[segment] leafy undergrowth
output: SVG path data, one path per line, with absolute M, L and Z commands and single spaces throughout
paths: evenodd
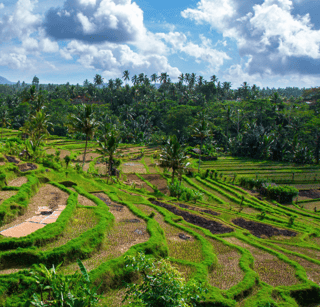
M 263 178 L 289 180 L 295 171 L 296 186 L 316 188 L 315 184 L 309 183 L 308 174 L 314 171 L 300 166 L 244 159 L 220 158 L 216 161 L 203 162 L 201 168 L 216 171 L 206 175 L 201 174 L 192 178 L 184 176 L 181 182 L 183 186 L 199 191 L 204 197 L 188 201 L 170 197 L 166 184 L 172 174 L 164 175 L 152 155 L 156 149 L 143 147 L 122 148 L 121 153 L 123 157 L 120 178 L 107 181 L 99 166 L 94 145 L 89 143 L 90 152 L 86 160 L 88 172 L 81 171 L 76 165 L 83 152 L 84 142 L 74 143 L 61 139 L 48 141 L 47 152 L 54 154 L 56 149 L 60 149 L 60 168 L 55 169 L 38 163 L 38 168 L 23 174 L 13 163 L 7 162 L 0 164 L 0 170 L 6 177 L 8 184 L 0 193 L 1 206 L 7 210 L 0 216 L 1 230 L 17 226 L 36 214 L 38 207 L 49 205 L 55 208 L 59 205 L 67 205 L 55 222 L 46 224 L 39 229 L 16 238 L 0 236 L 0 306 L 23 306 L 37 289 L 28 276 L 33 263 L 43 263 L 50 267 L 62 263 L 61 270 L 64 274 L 72 274 L 78 269 L 77 258 L 81 259 L 94 283 L 101 286 L 100 306 L 125 306 L 122 302 L 125 293 L 123 281 L 134 281 L 124 264 L 126 255 L 135 255 L 141 251 L 156 258 L 167 257 L 172 265 L 176 267 L 188 281 L 195 279 L 206 284 L 208 291 L 206 298 L 207 306 L 261 306 L 310 306 L 320 303 L 320 214 L 313 209 L 319 202 L 306 199 L 297 204 L 282 204 L 270 201 L 264 196 L 240 187 L 234 174 Z M 66 168 L 64 156 L 77 152 L 79 157 Z M 145 156 L 140 158 L 141 149 L 145 149 Z M 190 160 L 195 167 L 197 160 Z M 270 229 L 282 230 L 271 233 Z M 295 185 L 294 181 L 288 184 Z

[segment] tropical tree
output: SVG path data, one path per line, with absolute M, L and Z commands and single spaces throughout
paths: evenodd
M 128 69 L 127 71 L 126 69 L 123 73 L 122 80 L 123 78 L 127 85 L 127 81 L 130 80 L 129 73 Z
M 99 85 L 103 84 L 103 79 L 105 79 L 100 76 L 102 75 L 96 74 L 94 78 L 94 83 L 95 85 Z
M 198 172 L 200 172 L 200 168 L 202 149 L 204 139 L 210 136 L 211 134 L 211 130 L 210 130 L 208 121 L 206 116 L 203 116 L 200 120 L 196 121 L 192 128 L 194 138 L 195 137 L 200 138 L 200 146 L 199 159 Z
M 158 77 L 156 73 L 155 73 L 151 75 L 151 81 L 155 82 L 155 84 L 158 79 Z
M 93 137 L 99 125 L 98 121 L 96 121 L 95 117 L 94 106 L 89 104 L 82 104 L 77 107 L 76 114 L 72 114 L 69 118 L 69 120 L 68 124 L 70 132 L 74 133 L 75 132 L 80 132 L 85 134 L 86 138 L 85 149 L 83 157 L 83 163 L 82 167 L 84 166 L 87 148 L 87 144 L 88 140 L 89 139 Z
M 106 123 L 105 125 L 101 127 L 101 132 L 98 139 L 98 143 L 101 148 L 97 149 L 97 151 L 105 157 L 109 157 L 105 160 L 108 172 L 110 177 L 112 176 L 112 166 L 114 162 L 114 156 L 121 140 L 119 133 L 116 129 L 116 127 L 110 123 Z
M 1 133 L 1 140 L 2 142 L 3 132 L 3 128 L 8 126 L 9 124 L 10 126 L 10 118 L 8 108 L 4 105 L 3 104 L 0 108 L 0 120 L 2 128 Z
M 38 111 L 35 115 L 31 115 L 31 116 L 30 120 L 25 122 L 24 126 L 21 129 L 23 133 L 29 135 L 29 139 L 25 141 L 26 147 L 28 154 L 30 154 L 28 150 L 28 149 L 32 151 L 34 155 L 35 154 L 36 154 L 41 144 L 44 137 L 49 135 L 48 128 L 53 126 L 52 125 L 52 124 L 49 120 L 50 116 L 42 111 Z
M 172 182 L 174 182 L 174 178 L 176 171 L 180 168 L 184 168 L 184 167 L 187 162 L 187 157 L 184 150 L 180 144 L 176 136 L 177 135 L 174 135 L 169 137 L 166 143 L 163 147 L 161 151 L 160 157 L 160 161 L 161 165 L 165 167 L 172 168 Z

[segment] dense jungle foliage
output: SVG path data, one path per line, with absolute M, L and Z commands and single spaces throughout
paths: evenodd
M 41 111 L 52 126 L 48 133 L 61 136 L 67 136 L 71 133 L 67 125 L 69 114 L 77 114 L 77 106 L 82 103 L 94 104 L 95 121 L 105 124 L 110 124 L 116 127 L 123 143 L 140 144 L 163 144 L 169 135 L 176 135 L 181 144 L 198 145 L 203 148 L 203 155 L 213 154 L 217 151 L 228 152 L 235 156 L 268 159 L 298 163 L 318 163 L 320 146 L 320 88 L 305 89 L 293 88 L 280 89 L 260 88 L 255 85 L 249 86 L 246 81 L 237 89 L 231 89 L 231 82 L 220 82 L 214 74 L 208 82 L 203 77 L 188 73 L 180 75 L 178 83 L 172 83 L 167 73 L 163 73 L 159 76 L 153 74 L 150 79 L 142 73 L 132 77 L 133 86 L 128 86 L 129 72 L 125 71 L 122 77 L 126 83 L 124 87 L 120 78 L 110 80 L 104 85 L 101 75 L 96 75 L 92 84 L 86 79 L 82 85 L 72 85 L 68 83 L 63 85 L 40 85 L 38 77 L 34 77 L 32 84 L 0 85 L 0 121 L 2 126 L 21 130 L 32 114 Z M 71 135 L 77 139 L 86 140 L 86 134 L 78 131 Z M 158 80 L 161 82 L 160 87 L 150 83 Z M 198 129 L 208 131 L 201 136 Z M 202 121 L 203 127 L 195 127 Z M 92 134 L 89 139 L 96 138 Z

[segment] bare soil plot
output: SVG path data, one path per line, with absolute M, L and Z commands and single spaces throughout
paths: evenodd
M 19 192 L 17 191 L 0 191 L 0 204 L 7 199 L 17 194 Z
M 20 177 L 16 178 L 9 182 L 8 185 L 9 186 L 21 187 L 23 184 L 27 183 L 27 178 L 25 177 Z
M 156 163 L 151 161 L 151 157 L 147 157 L 147 155 L 144 159 L 145 162 L 149 169 L 149 172 L 152 173 L 157 173 L 157 171 L 155 167 Z
M 279 251 L 282 253 L 290 259 L 297 262 L 298 263 L 304 268 L 308 277 L 308 279 L 318 284 L 320 283 L 320 266 L 312 262 L 308 261 L 303 258 L 293 255 Z
M 24 164 L 19 164 L 18 167 L 21 172 L 24 172 L 37 169 L 38 168 L 37 165 L 36 165 L 32 163 L 22 163 Z
M 311 202 L 300 204 L 302 205 L 304 209 L 314 211 L 314 209 L 315 207 L 317 211 L 320 211 L 320 201 L 316 201 L 318 202 Z
M 83 205 L 84 206 L 91 206 L 96 207 L 97 205 L 91 200 L 87 198 L 82 195 L 78 194 L 78 200 L 79 204 Z
M 320 260 L 320 251 L 315 249 L 310 248 L 306 248 L 298 246 L 290 245 L 289 244 L 275 243 L 279 246 L 288 250 L 289 250 L 306 255 L 307 256 L 314 259 Z
M 86 156 L 85 162 L 89 162 L 101 156 L 102 155 L 91 151 L 87 151 Z M 77 161 L 82 162 L 83 162 L 83 158 L 84 154 L 80 154 L 77 158 Z
M 182 216 L 185 221 L 197 226 L 199 226 L 209 230 L 211 233 L 215 234 L 228 233 L 233 231 L 233 229 L 222 224 L 211 219 L 207 219 L 203 217 L 193 214 L 189 212 L 180 210 L 178 209 L 174 206 L 159 202 L 152 199 L 148 200 L 155 205 L 162 207 L 179 216 Z
M 217 287 L 221 289 L 228 289 L 237 284 L 243 279 L 244 273 L 241 269 L 239 265 L 239 261 L 241 257 L 240 253 L 235 249 L 228 246 L 218 241 L 211 238 L 205 237 L 212 245 L 215 253 L 218 259 L 218 264 L 213 270 L 209 272 L 208 276 L 210 285 Z
M 134 173 L 145 174 L 146 172 L 146 170 L 143 164 L 134 162 L 126 162 L 121 165 L 122 172 L 125 173 Z
M 313 190 L 300 190 L 299 192 L 299 196 L 302 198 L 309 199 L 313 199 L 320 198 L 320 191 L 315 189 Z
M 60 159 L 64 159 L 65 156 L 70 155 L 71 152 L 68 150 L 59 149 L 49 148 L 51 149 L 47 149 L 46 152 L 47 154 L 51 154 L 55 155 L 56 151 L 59 150 L 60 152 Z
M 156 214 L 154 218 L 159 223 L 160 227 L 164 230 L 169 250 L 169 256 L 178 259 L 182 259 L 193 262 L 201 262 L 203 259 L 202 251 L 200 241 L 196 240 L 193 236 L 189 234 L 184 232 L 184 231 L 169 224 L 164 221 L 164 217 L 158 212 L 154 209 L 145 205 L 136 205 L 139 209 L 147 214 L 154 212 Z M 192 250 L 192 253 L 189 252 Z
M 135 184 L 136 188 L 140 188 L 144 187 L 148 192 L 154 192 L 152 188 L 149 186 L 136 175 L 134 174 L 128 174 L 127 177 L 127 181 L 125 183 L 131 186 L 133 184 Z
M 292 236 L 296 236 L 297 233 L 295 232 L 283 229 L 279 229 L 269 225 L 261 223 L 245 220 L 242 218 L 236 218 L 238 219 L 233 219 L 232 222 L 236 225 L 248 230 L 254 235 L 259 238 L 262 238 L 282 235 L 291 237 Z
M 104 200 L 106 204 L 110 207 L 110 212 L 114 215 L 115 219 L 114 227 L 108 232 L 100 249 L 90 257 L 84 260 L 83 263 L 89 272 L 90 271 L 105 261 L 119 257 L 128 250 L 131 246 L 145 242 L 150 238 L 150 236 L 146 229 L 146 222 L 142 219 L 137 217 L 125 206 L 112 202 L 106 194 L 102 193 L 94 193 L 94 195 Z M 63 271 L 72 273 L 79 267 L 74 263 L 63 269 L 65 270 Z M 135 221 L 139 219 L 139 222 Z
M 16 226 L 24 222 L 35 215 L 35 212 L 37 212 L 39 207 L 47 206 L 53 210 L 57 209 L 59 205 L 66 205 L 67 200 L 69 195 L 65 192 L 62 191 L 56 187 L 50 184 L 46 184 L 40 188 L 37 194 L 31 199 L 25 212 L 23 215 L 19 216 L 12 222 L 1 227 L 0 226 L 0 231 Z
M 143 178 L 150 182 L 150 183 L 158 188 L 160 192 L 164 193 L 162 194 L 167 194 L 169 191 L 167 185 L 168 185 L 166 180 L 158 174 L 148 174 L 146 175 L 142 175 Z
M 294 268 L 289 265 L 283 261 L 280 260 L 275 256 L 250 245 L 234 237 L 229 237 L 227 238 L 223 238 L 227 241 L 242 247 L 246 249 L 253 255 L 254 259 L 254 269 L 259 275 L 262 281 L 267 283 L 274 287 L 279 286 L 286 286 L 293 285 L 299 283 L 298 279 L 296 277 Z

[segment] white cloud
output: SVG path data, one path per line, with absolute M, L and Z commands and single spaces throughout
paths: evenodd
M 201 24 L 205 22 L 210 24 L 211 26 L 221 30 L 225 27 L 227 20 L 231 18 L 236 14 L 235 5 L 234 1 L 230 0 L 202 0 L 197 3 L 197 9 L 191 9 L 189 8 L 181 12 L 182 17 L 192 19 L 190 20 L 195 20 L 196 23 Z
M 0 3 L 0 9 L 3 9 L 5 7 L 3 3 Z
M 77 15 L 77 17 L 81 24 L 83 29 L 83 31 L 85 34 L 89 34 L 94 33 L 95 29 L 95 25 L 91 22 L 89 21 L 88 17 L 84 15 L 80 12 Z
M 188 8 L 181 13 L 182 17 L 192 19 L 198 24 L 206 23 L 226 37 L 234 39 L 237 44 L 239 51 L 241 57 L 246 56 L 251 56 L 252 60 L 248 66 L 248 73 L 252 74 L 269 70 L 278 73 L 282 70 L 282 74 L 296 72 L 296 73 L 307 74 L 311 72 L 314 74 L 320 74 L 315 68 L 318 62 L 311 62 L 311 61 L 320 59 L 320 30 L 315 30 L 311 22 L 309 14 L 303 16 L 293 15 L 293 2 L 290 0 L 269 0 L 259 1 L 258 5 L 256 0 L 245 1 L 241 0 L 200 0 L 197 4 L 197 9 L 192 9 Z M 290 60 L 295 62 L 290 66 Z M 308 64 L 306 59 L 310 60 Z M 305 68 L 307 63 L 308 69 Z
M 165 56 L 156 54 L 148 54 L 146 55 L 137 53 L 130 49 L 128 45 L 123 44 L 105 43 L 101 45 L 90 45 L 83 42 L 73 41 L 67 45 L 67 47 L 60 50 L 60 54 L 66 59 L 70 59 L 76 56 L 80 59 L 76 60 L 83 66 L 89 69 L 97 69 L 102 71 L 104 76 L 113 77 L 119 77 L 123 71 L 128 69 L 133 74 L 143 72 L 148 75 L 165 71 L 169 74 L 172 79 L 177 78 L 181 72 L 180 72 L 178 68 L 172 67 L 168 62 L 168 60 Z
M 206 37 L 202 34 L 199 35 L 201 41 L 201 45 L 196 44 L 192 42 L 187 42 L 187 38 L 185 34 L 177 32 L 170 32 L 168 33 L 157 33 L 156 35 L 172 46 L 171 52 L 174 53 L 178 52 L 183 52 L 190 56 L 194 57 L 197 63 L 206 62 L 210 69 L 218 69 L 224 62 L 224 60 L 229 60 L 230 58 L 225 52 L 214 49 L 212 49 L 212 41 Z
M 279 1 L 275 0 L 267 0 L 261 5 L 256 5 L 253 7 L 255 14 L 250 20 L 250 24 L 252 25 L 254 34 L 256 33 L 261 35 L 261 39 L 260 42 L 265 46 L 270 45 L 270 40 L 277 38 L 279 43 L 278 51 L 280 56 L 298 56 L 296 57 L 307 56 L 316 59 L 320 59 L 320 30 L 313 30 L 310 22 L 310 18 L 308 14 L 302 17 L 295 17 L 291 15 L 292 2 L 288 0 Z

